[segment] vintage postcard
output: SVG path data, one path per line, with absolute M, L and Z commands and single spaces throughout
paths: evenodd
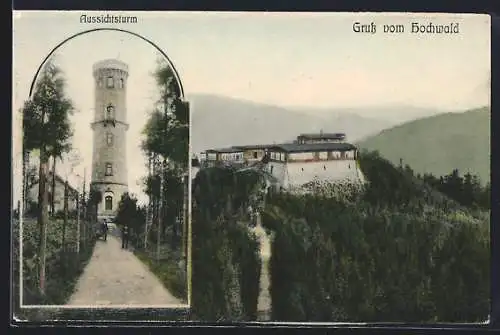
M 93 12 L 14 12 L 14 20 L 14 218 L 12 223 L 18 235 L 13 252 L 16 263 L 14 283 L 22 306 L 58 305 L 67 308 L 189 308 L 187 320 L 212 322 L 321 323 L 413 322 L 422 323 L 478 323 L 488 321 L 490 310 L 490 19 L 489 15 L 396 13 Z

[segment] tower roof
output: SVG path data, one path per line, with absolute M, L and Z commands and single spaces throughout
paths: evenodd
M 115 69 L 124 71 L 128 73 L 128 65 L 125 63 L 119 60 L 115 59 L 106 59 L 95 63 L 93 66 L 93 72 L 95 72 L 101 69 Z

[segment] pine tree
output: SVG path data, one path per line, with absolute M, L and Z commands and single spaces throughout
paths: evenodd
M 49 158 L 61 150 L 68 150 L 71 146 L 70 141 L 72 133 L 69 117 L 74 111 L 72 101 L 67 97 L 65 91 L 66 83 L 63 71 L 50 60 L 44 67 L 35 88 L 34 93 L 30 100 L 25 103 L 23 110 L 23 129 L 24 137 L 23 142 L 24 146 L 23 151 L 27 154 L 34 149 L 38 149 L 40 158 L 39 171 L 38 221 L 40 238 L 39 251 L 39 288 L 41 293 L 45 294 L 45 268 L 46 228 L 48 221 L 48 204 L 47 179 Z

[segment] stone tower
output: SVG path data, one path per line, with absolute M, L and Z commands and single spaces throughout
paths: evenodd
M 128 191 L 128 178 L 126 152 L 126 134 L 129 126 L 126 117 L 126 96 L 128 72 L 128 66 L 123 62 L 112 59 L 106 59 L 93 64 L 93 74 L 95 86 L 95 109 L 94 120 L 91 126 L 93 133 L 93 150 L 91 188 L 101 192 L 102 200 L 98 205 L 98 219 L 115 217 L 122 194 Z

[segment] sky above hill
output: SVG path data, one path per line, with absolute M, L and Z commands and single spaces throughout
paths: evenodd
M 96 12 L 16 12 L 14 16 L 13 110 L 17 112 L 29 95 L 29 88 L 38 67 L 52 49 L 69 36 L 85 30 L 102 27 L 126 29 L 146 37 L 158 45 L 171 59 L 180 76 L 186 93 L 208 93 L 281 106 L 346 107 L 404 105 L 452 110 L 462 110 L 489 104 L 490 90 L 490 18 L 486 15 L 425 15 L 391 14 L 237 13 L 196 13 L 122 12 L 118 14 L 138 16 L 136 24 L 80 24 L 80 15 L 102 15 Z M 127 102 L 130 127 L 127 138 L 129 170 L 129 189 L 144 200 L 139 180 L 147 173 L 139 146 L 147 113 L 154 104 L 157 91 L 151 75 L 159 55 L 155 48 L 138 38 L 122 32 L 102 31 L 82 35 L 66 43 L 56 51 L 54 60 L 66 74 L 68 95 L 79 112 L 72 117 L 75 130 L 73 145 L 83 159 L 73 173 L 82 175 L 85 166 L 89 181 L 92 147 L 90 124 L 94 111 L 92 64 L 102 59 L 116 58 L 128 63 L 130 70 Z M 411 22 L 431 23 L 438 24 L 459 23 L 460 32 L 454 35 L 410 34 Z M 14 123 L 14 183 L 14 200 L 18 198 L 20 186 L 20 120 L 17 114 Z M 377 34 L 354 33 L 352 26 L 355 21 L 378 24 Z M 407 32 L 398 34 L 383 34 L 382 24 L 405 24 Z M 376 117 L 367 107 L 364 116 Z M 192 106 L 200 110 L 204 106 Z

